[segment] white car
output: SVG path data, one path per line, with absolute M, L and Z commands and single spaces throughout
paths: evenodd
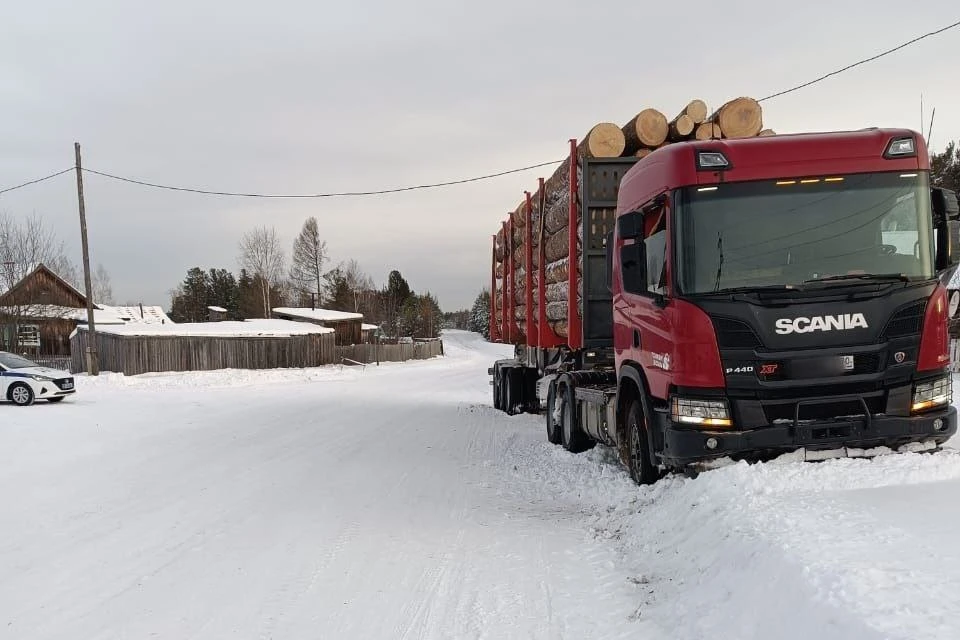
M 67 396 L 75 393 L 75 380 L 69 372 L 43 367 L 27 359 L 12 353 L 0 351 L 0 401 L 8 401 L 20 406 L 29 406 L 39 399 L 55 402 L 60 402 Z

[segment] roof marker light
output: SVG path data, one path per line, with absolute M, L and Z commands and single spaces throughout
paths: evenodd
M 819 178 L 814 178 L 812 179 L 806 179 L 800 180 L 801 184 L 812 184 L 821 182 Z
M 832 177 L 828 178 L 825 178 L 824 182 L 841 182 L 845 179 L 842 177 Z
M 715 191 L 719 188 L 716 186 L 711 186 L 707 187 L 701 187 L 697 189 L 699 193 L 700 192 Z
M 910 157 L 916 155 L 916 146 L 913 137 L 905 138 L 894 138 L 888 145 L 884 156 L 888 158 Z
M 715 151 L 699 151 L 697 154 L 697 164 L 699 169 L 725 169 L 730 167 L 730 163 L 723 153 Z
M 911 178 L 916 177 L 919 175 L 916 173 L 906 173 L 900 175 L 900 178 Z
M 796 184 L 796 180 L 781 180 L 776 182 L 777 187 L 778 186 L 791 185 Z

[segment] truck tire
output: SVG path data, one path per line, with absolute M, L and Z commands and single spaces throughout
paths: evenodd
M 502 406 L 500 372 L 499 367 L 495 367 L 494 369 L 492 389 L 493 401 L 493 407 L 497 410 L 502 410 Z
M 502 380 L 503 384 L 503 410 L 509 415 L 515 415 L 518 413 L 516 409 L 519 402 L 519 393 L 520 385 L 518 384 L 519 370 L 512 367 L 505 370 Z
M 560 422 L 554 419 L 554 412 L 556 408 L 557 390 L 555 383 L 551 382 L 548 388 L 545 413 L 546 417 L 546 428 L 548 441 L 552 444 L 561 444 Z
M 634 398 L 631 402 L 626 415 L 626 429 L 628 456 L 626 461 L 631 478 L 638 484 L 647 485 L 655 483 L 660 477 L 659 471 L 650 462 L 648 435 L 640 398 Z
M 560 426 L 562 446 L 571 453 L 580 453 L 590 449 L 594 446 L 594 442 L 580 429 L 576 419 L 576 409 L 573 388 L 569 385 L 561 385 L 558 391 L 558 397 L 561 404 L 561 422 Z

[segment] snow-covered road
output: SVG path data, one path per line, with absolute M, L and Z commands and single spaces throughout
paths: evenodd
M 252 638 L 713 638 L 960 638 L 960 552 L 955 541 L 960 522 L 960 455 L 955 451 L 854 460 L 727 467 L 693 479 L 669 478 L 652 488 L 636 488 L 604 447 L 575 457 L 547 443 L 538 416 L 506 416 L 491 410 L 487 366 L 510 351 L 457 331 L 445 337 L 446 357 L 431 361 L 358 368 L 81 379 L 79 396 L 58 406 L 0 407 L 0 638 Z

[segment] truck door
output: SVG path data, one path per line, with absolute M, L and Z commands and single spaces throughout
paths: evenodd
M 669 207 L 667 198 L 657 198 L 638 210 L 622 215 L 618 220 L 614 244 L 613 312 L 614 344 L 618 363 L 636 363 L 642 368 L 653 396 L 666 401 L 670 378 L 670 365 L 673 349 L 666 308 L 667 295 L 669 283 L 667 225 Z

